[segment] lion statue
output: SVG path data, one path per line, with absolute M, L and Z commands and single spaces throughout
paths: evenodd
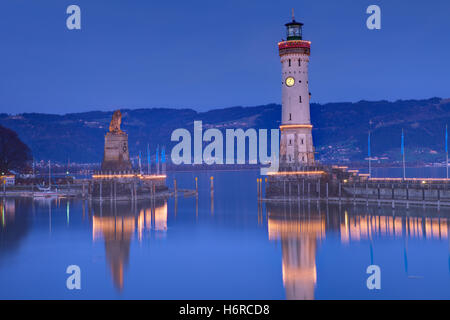
M 116 110 L 113 115 L 110 124 L 109 128 L 110 132 L 117 133 L 122 133 L 121 128 L 120 130 L 121 122 L 121 118 L 122 116 L 120 110 Z

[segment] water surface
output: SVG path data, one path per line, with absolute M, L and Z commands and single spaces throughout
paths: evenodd
M 302 202 L 282 205 L 258 204 L 256 182 L 260 171 L 229 171 L 224 172 L 187 172 L 170 174 L 168 180 L 170 186 L 176 178 L 179 188 L 194 188 L 196 176 L 199 182 L 199 197 L 170 199 L 153 203 L 149 201 L 136 204 L 103 202 L 102 206 L 84 201 L 68 199 L 36 201 L 28 199 L 1 199 L 0 255 L 0 299 L 268 299 L 353 299 L 450 298 L 449 210 L 441 208 L 413 208 L 367 207 L 363 205 Z M 370 291 L 366 285 L 366 268 L 372 264 L 380 265 L 382 290 Z M 74 264 L 81 267 L 81 290 L 67 290 L 66 285 L 66 267 Z M 214 176 L 214 195 L 210 191 L 210 176 Z

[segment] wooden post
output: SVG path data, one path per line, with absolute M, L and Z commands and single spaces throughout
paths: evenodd
M 175 178 L 174 180 L 174 194 L 176 198 L 177 196 L 177 182 Z
M 102 180 L 100 179 L 99 191 L 100 193 L 100 202 L 102 202 Z
M 425 189 L 423 185 L 422 187 L 422 194 L 423 208 L 425 208 Z
M 394 200 L 394 184 L 392 184 L 391 187 L 391 199 Z
M 289 189 L 289 200 L 291 197 L 291 183 L 290 182 L 288 183 Z
M 257 178 L 256 183 L 257 181 L 257 197 L 259 201 L 260 198 L 260 187 L 259 180 L 261 179 Z
M 258 196 L 258 200 L 262 199 L 261 198 L 261 184 L 262 178 L 258 178 L 257 181 Z
M 321 192 L 320 187 L 321 189 L 320 178 L 318 181 L 318 198 L 319 200 L 321 196 Z
M 329 193 L 329 185 L 327 181 L 326 186 L 326 197 L 328 203 Z
M 307 186 L 308 188 L 308 203 L 310 200 L 310 184 L 309 181 Z
M 150 192 L 151 202 L 153 202 L 153 196 L 154 198 L 153 189 L 153 181 L 150 186 Z
M 377 194 L 378 202 L 378 207 L 382 206 L 381 205 L 380 200 L 381 195 L 380 194 L 380 184 L 378 184 L 377 187 L 377 192 L 378 196 Z
M 356 197 L 356 186 L 354 182 L 353 185 L 353 201 L 355 205 Z
M 198 194 L 197 192 L 195 205 L 196 215 L 196 219 L 198 219 L 198 198 L 199 200 L 198 195 Z
M 196 193 L 198 196 L 198 177 L 195 177 L 195 187 Z
M 303 200 L 305 197 L 305 181 L 306 180 L 302 179 L 302 192 Z
M 366 206 L 370 205 L 369 204 L 369 194 L 368 183 L 366 183 Z
M 150 202 L 150 206 L 152 205 L 153 197 L 153 183 L 154 182 L 150 181 L 148 186 L 149 198 Z M 151 211 L 151 208 L 150 209 Z
M 437 186 L 437 191 L 438 205 L 438 212 L 440 209 L 440 185 Z
M 262 183 L 263 179 L 261 177 L 260 180 L 260 184 L 259 182 L 260 186 L 260 198 L 262 201 L 263 195 L 263 190 Z
M 297 187 L 298 199 L 300 202 L 300 185 L 301 184 L 297 183 Z
M 214 191 L 214 182 L 213 178 L 214 179 L 212 175 L 210 178 L 210 190 L 212 194 Z
M 259 191 L 260 201 L 262 198 L 262 194 L 263 192 L 262 189 L 263 191 L 262 187 L 262 183 L 263 179 L 261 177 L 259 180 Z
M 407 182 L 406 189 L 406 209 L 409 209 L 409 185 Z
M 406 189 L 406 200 L 409 200 L 409 185 L 407 182 Z
M 392 188 L 391 194 L 392 192 L 391 197 L 392 195 L 392 208 L 395 208 L 395 188 L 393 183 L 391 188 Z
M 266 185 L 267 187 L 267 181 L 268 181 L 266 177 L 264 180 L 265 185 L 264 186 L 264 190 L 268 189 L 267 188 Z M 262 191 L 262 195 L 263 197 L 263 192 L 265 197 L 265 192 Z M 262 212 L 261 210 L 261 214 L 262 216 Z

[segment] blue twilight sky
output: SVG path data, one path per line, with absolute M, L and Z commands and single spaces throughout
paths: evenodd
M 385 99 L 389 100 L 434 97 L 450 97 L 450 0 L 384 0 L 308 0 L 297 1 L 251 0 L 202 1 L 106 0 L 0 0 L 0 112 L 14 113 L 27 112 L 41 112 L 62 113 L 95 110 L 110 110 L 117 107 L 139 108 L 146 107 L 189 107 L 200 110 L 240 105 L 255 105 L 280 102 L 281 90 L 280 66 L 276 43 L 285 35 L 284 23 L 290 20 L 291 7 L 295 7 L 297 20 L 304 22 L 304 38 L 313 42 L 310 69 L 310 87 L 313 102 L 331 102 Z M 71 31 L 66 28 L 66 9 L 71 3 L 81 6 L 82 31 Z M 367 30 L 365 9 L 372 4 L 381 6 L 382 30 Z

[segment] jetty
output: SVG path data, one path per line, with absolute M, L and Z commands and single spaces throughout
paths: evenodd
M 274 202 L 287 201 L 319 201 L 365 203 L 369 205 L 375 203 L 379 206 L 384 205 L 403 205 L 407 207 L 411 205 L 434 206 L 450 206 L 450 179 L 442 178 L 372 178 L 367 174 L 362 174 L 357 170 L 350 170 L 346 167 L 340 166 L 323 166 L 317 165 L 298 171 L 289 171 L 272 173 L 268 176 L 265 195 L 261 200 Z

